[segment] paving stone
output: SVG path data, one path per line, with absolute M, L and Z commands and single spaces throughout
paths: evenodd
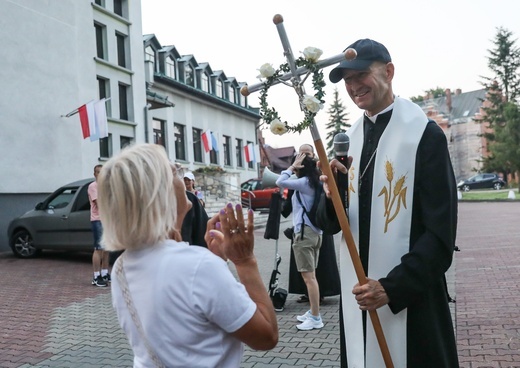
M 133 355 L 126 337 L 120 328 L 111 303 L 110 288 L 98 288 L 90 286 L 91 254 L 83 254 L 43 252 L 42 257 L 30 260 L 17 259 L 9 253 L 0 253 L 0 267 L 3 277 L 3 284 L 0 292 L 0 368 L 132 367 Z M 457 244 L 462 251 L 455 253 L 454 262 L 447 275 L 449 293 L 458 302 L 449 304 L 455 320 L 460 368 L 501 368 L 520 367 L 520 227 L 516 224 L 520 209 L 520 202 L 486 202 L 474 203 L 460 202 L 459 207 L 459 222 Z M 295 303 L 299 295 L 289 295 L 284 311 L 277 313 L 280 335 L 278 346 L 270 351 L 255 351 L 245 346 L 242 368 L 339 367 L 339 297 L 327 297 L 320 310 L 325 323 L 324 328 L 306 332 L 297 330 L 295 317 L 308 309 L 308 304 Z M 267 286 L 273 267 L 274 241 L 263 239 L 264 228 L 257 227 L 255 231 L 255 247 L 263 280 Z M 289 242 L 280 241 L 279 252 L 281 257 L 279 287 L 287 288 L 289 253 Z

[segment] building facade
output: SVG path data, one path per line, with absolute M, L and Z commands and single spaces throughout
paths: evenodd
M 209 166 L 222 167 L 235 173 L 238 182 L 257 176 L 255 165 L 245 163 L 242 146 L 256 141 L 256 125 L 259 119 L 257 110 L 249 108 L 239 93 L 240 83 L 226 76 L 223 71 L 212 71 L 208 63 L 197 63 L 193 55 L 181 56 L 174 47 L 161 47 L 157 41 L 142 36 L 140 0 L 65 0 L 45 2 L 30 0 L 0 0 L 2 11 L 0 74 L 1 88 L 0 109 L 0 164 L 3 174 L 0 184 L 0 251 L 8 249 L 6 230 L 10 220 L 30 209 L 52 191 L 67 183 L 93 176 L 93 167 L 117 153 L 129 143 L 154 142 L 164 145 L 171 160 L 180 162 L 189 169 Z M 83 104 L 107 97 L 108 137 L 95 142 L 83 138 L 78 114 L 65 117 Z M 217 140 L 218 151 L 201 152 L 198 134 L 211 129 Z M 144 50 L 152 44 L 153 59 Z
M 213 70 L 208 62 L 198 62 L 194 55 L 184 55 L 174 45 L 162 46 L 155 35 L 144 35 L 143 40 L 145 55 L 145 70 L 148 102 L 146 115 L 153 131 L 150 141 L 164 146 L 171 159 L 182 164 L 186 168 L 195 172 L 208 169 L 219 168 L 234 175 L 229 176 L 229 186 L 238 190 L 241 182 L 258 176 L 258 162 L 247 162 L 244 149 L 250 143 L 257 145 L 257 128 L 260 118 L 258 109 L 249 107 L 247 97 L 241 95 L 240 90 L 244 83 L 240 83 L 233 77 L 226 76 L 223 70 Z M 203 142 L 203 133 L 211 132 L 209 137 L 213 139 L 211 150 L 206 151 Z
M 448 146 L 457 182 L 468 178 L 481 170 L 482 164 L 482 158 L 487 156 L 487 141 L 481 136 L 489 124 L 479 122 L 483 115 L 482 108 L 486 102 L 486 91 L 482 89 L 463 93 L 459 88 L 453 94 L 450 89 L 446 89 L 444 96 L 436 98 L 427 98 L 422 102 L 418 103 L 422 108 L 430 119 L 435 120 L 445 133 L 448 141 Z

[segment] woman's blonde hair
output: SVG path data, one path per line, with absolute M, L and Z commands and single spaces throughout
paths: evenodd
M 107 250 L 140 249 L 153 245 L 160 241 L 165 240 L 175 224 L 177 203 L 174 191 L 172 167 L 162 146 L 153 144 L 138 144 L 127 148 L 104 164 L 98 179 L 98 203 L 103 232 L 102 241 Z

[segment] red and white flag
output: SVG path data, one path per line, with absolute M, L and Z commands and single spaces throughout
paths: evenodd
M 108 123 L 106 109 L 106 101 L 104 98 L 94 103 L 94 107 L 95 115 L 97 130 L 100 139 L 103 138 L 108 137 Z
M 256 163 L 255 146 L 253 143 L 249 143 L 244 147 L 245 157 L 246 162 L 252 162 Z
M 204 148 L 205 152 L 208 153 L 212 148 L 212 143 L 211 132 L 212 131 L 208 130 L 207 131 L 201 134 L 201 138 Z
M 108 136 L 108 125 L 106 111 L 105 99 L 95 101 L 91 101 L 86 104 L 79 107 L 78 110 L 80 118 L 83 136 L 84 139 L 90 137 L 91 142 Z

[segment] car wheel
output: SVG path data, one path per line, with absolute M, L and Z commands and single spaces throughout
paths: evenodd
M 502 187 L 500 183 L 495 183 L 493 186 L 494 189 L 496 190 L 500 190 Z
M 22 258 L 32 258 L 38 255 L 42 251 L 36 248 L 35 248 L 33 244 L 33 240 L 31 234 L 27 230 L 23 229 L 15 232 L 11 240 L 11 247 L 13 252 L 17 257 Z
M 471 188 L 467 185 L 463 185 L 462 189 L 464 192 L 468 192 L 470 189 Z

